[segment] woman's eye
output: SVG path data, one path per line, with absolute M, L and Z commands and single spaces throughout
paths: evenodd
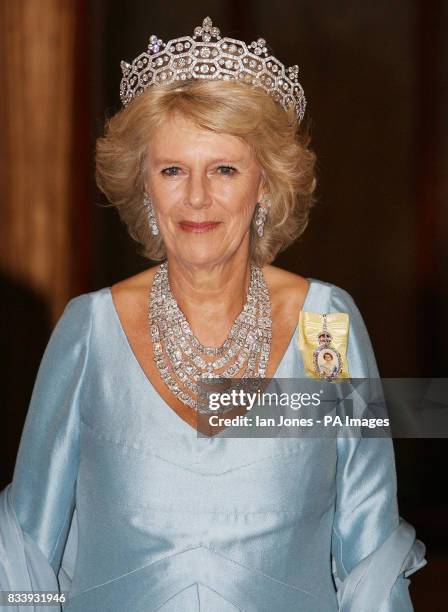
M 178 176 L 178 171 L 181 169 L 178 167 L 170 167 L 163 169 L 161 172 L 162 174 L 169 177 Z M 229 166 L 221 166 L 217 169 L 223 172 L 220 173 L 224 176 L 229 176 L 233 175 L 236 171 L 235 167 Z
M 221 174 L 224 174 L 222 175 L 229 176 L 235 173 L 236 171 L 236 169 L 234 167 L 230 166 L 221 166 L 218 168 L 222 169 L 227 170 Z
M 175 171 L 180 169 L 177 167 L 170 167 L 162 170 L 161 173 L 165 175 L 166 176 L 177 176 L 177 173 L 174 173 L 170 171 Z

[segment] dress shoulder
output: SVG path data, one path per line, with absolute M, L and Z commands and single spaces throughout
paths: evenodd
M 56 324 L 52 333 L 52 338 L 62 333 L 71 335 L 73 333 L 78 337 L 83 334 L 89 335 L 92 325 L 94 292 L 81 294 L 70 299 L 66 304 Z
M 310 295 L 313 294 L 313 303 L 319 306 L 320 312 L 328 312 L 335 311 L 339 308 L 343 308 L 353 310 L 357 309 L 355 301 L 351 294 L 343 288 L 330 282 L 315 278 L 307 278 L 311 284 L 310 291 Z
M 96 313 L 100 307 L 99 304 L 110 288 L 103 288 L 98 290 L 80 294 L 70 299 L 66 304 L 55 326 L 51 336 L 50 343 L 54 343 L 55 339 L 60 339 L 68 344 L 71 340 L 79 344 L 89 342 L 95 326 L 95 317 Z

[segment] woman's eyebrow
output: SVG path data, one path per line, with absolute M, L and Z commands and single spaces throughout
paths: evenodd
M 154 158 L 149 160 L 155 165 L 178 164 L 184 163 L 174 158 L 170 158 L 164 157 L 166 158 Z M 211 159 L 208 163 L 236 163 L 234 164 L 240 163 L 244 161 L 243 159 L 235 159 L 231 156 L 227 157 L 223 157 Z

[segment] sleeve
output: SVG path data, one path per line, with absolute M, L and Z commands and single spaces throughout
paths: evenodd
M 20 443 L 12 481 L 0 494 L 0 591 L 60 591 L 58 576 L 74 513 L 76 484 L 79 458 L 79 409 L 83 378 L 87 365 L 92 319 L 90 307 L 91 294 L 84 294 L 70 300 L 52 333 L 41 361 L 35 382 Z M 7 606 L 5 610 L 31 610 L 30 606 Z M 39 606 L 35 610 L 56 610 L 55 606 Z
M 347 437 L 338 437 L 337 480 L 337 496 L 332 538 L 332 561 L 340 612 L 411 612 L 413 608 L 409 594 L 410 575 L 426 564 L 425 547 L 415 536 L 415 529 L 399 516 L 397 504 L 397 487 L 393 443 L 390 437 Z M 362 317 L 352 297 L 342 289 L 333 286 L 330 301 L 329 312 L 348 312 L 350 320 L 347 359 L 351 378 L 380 378 L 370 339 Z

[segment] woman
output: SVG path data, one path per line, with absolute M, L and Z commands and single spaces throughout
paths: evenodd
M 325 352 L 323 355 L 323 362 L 320 369 L 324 372 L 326 376 L 330 376 L 335 373 L 335 372 L 337 368 L 333 363 L 333 355 L 329 352 Z
M 69 591 L 68 611 L 132 610 L 203 611 L 410 611 L 409 575 L 424 564 L 424 549 L 411 526 L 398 517 L 392 440 L 385 438 L 227 438 L 224 430 L 204 429 L 205 437 L 198 437 L 198 381 L 202 376 L 300 378 L 307 374 L 298 344 L 299 314 L 328 313 L 328 323 L 340 312 L 350 323 L 344 366 L 353 378 L 378 377 L 374 354 L 361 316 L 349 293 L 329 283 L 301 277 L 270 265 L 276 255 L 304 231 L 313 199 L 315 157 L 299 127 L 305 101 L 294 69 L 288 74 L 269 56 L 261 38 L 247 49 L 242 42 L 222 39 L 207 17 L 193 38 L 185 37 L 165 44 L 152 35 L 149 50 L 124 67 L 121 94 L 125 107 L 111 119 L 97 145 L 97 181 L 148 258 L 164 262 L 116 285 L 76 297 L 69 302 L 53 333 L 39 371 L 22 438 L 13 480 L 1 495 L 1 589 Z M 253 77 L 260 60 L 273 79 Z M 331 328 L 325 328 L 326 346 L 331 347 Z

